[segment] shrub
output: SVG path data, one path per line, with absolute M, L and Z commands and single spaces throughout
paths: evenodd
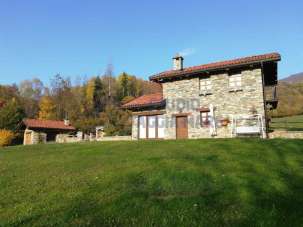
M 8 130 L 2 129 L 0 131 L 0 147 L 11 145 L 12 142 L 14 138 L 15 137 L 13 132 Z

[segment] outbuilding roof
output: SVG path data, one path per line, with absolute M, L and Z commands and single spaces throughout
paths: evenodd
M 155 106 L 164 104 L 165 100 L 163 100 L 163 96 L 162 93 L 153 93 L 155 94 L 150 94 L 141 96 L 127 103 L 122 106 L 124 108 L 133 108 L 142 107 Z
M 189 67 L 179 70 L 170 70 L 163 72 L 154 75 L 149 78 L 152 81 L 157 82 L 161 82 L 161 80 L 166 79 L 173 79 L 174 77 L 178 77 L 186 75 L 190 75 L 195 73 L 202 72 L 218 71 L 220 70 L 238 67 L 249 65 L 258 64 L 262 62 L 280 61 L 281 57 L 279 53 L 270 53 L 268 54 L 258 55 L 240 58 L 234 59 L 232 60 L 222 61 L 206 64 L 195 66 Z
M 32 128 L 49 129 L 53 129 L 66 130 L 70 130 L 72 131 L 76 129 L 73 126 L 65 124 L 65 122 L 63 121 L 48 120 L 32 119 L 24 119 L 23 122 L 28 128 Z

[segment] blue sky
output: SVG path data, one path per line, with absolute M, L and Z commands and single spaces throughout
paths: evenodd
M 155 0 L 151 1 L 119 0 L 104 1 L 100 0 L 28 0 L 24 1 L 14 0 L 0 0 L 0 84 L 18 83 L 23 80 L 37 77 L 47 84 L 50 78 L 57 73 L 74 78 L 81 76 L 90 76 L 104 73 L 107 63 L 113 63 L 115 76 L 123 71 L 145 78 L 152 74 L 172 68 L 172 56 L 178 52 L 188 52 L 184 62 L 185 66 L 195 65 L 238 57 L 277 51 L 282 54 L 282 61 L 279 65 L 279 78 L 303 71 L 303 1 L 299 0 L 289 1 L 269 0 L 241 1 L 227 1 L 211 0 L 201 1 Z

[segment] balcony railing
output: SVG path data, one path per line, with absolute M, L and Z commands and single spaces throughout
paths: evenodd
M 265 86 L 265 97 L 266 101 L 276 101 L 278 100 L 277 93 L 277 86 L 275 85 L 273 86 Z
M 275 85 L 271 86 L 265 86 L 265 100 L 268 108 L 271 109 L 276 109 L 277 107 L 278 101 L 277 90 L 277 86 Z

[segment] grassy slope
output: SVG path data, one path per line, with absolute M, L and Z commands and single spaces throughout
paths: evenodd
M 303 131 L 303 115 L 298 115 L 294 116 L 279 118 L 272 118 L 271 127 L 273 129 L 283 129 L 291 131 Z
M 0 225 L 14 225 L 25 224 L 29 226 L 40 225 L 97 225 L 174 226 L 230 226 L 240 225 L 269 226 L 300 226 L 303 220 L 303 140 L 262 140 L 254 139 L 252 140 L 204 140 L 170 141 L 116 142 L 57 145 L 59 144 L 7 148 L 0 150 Z

